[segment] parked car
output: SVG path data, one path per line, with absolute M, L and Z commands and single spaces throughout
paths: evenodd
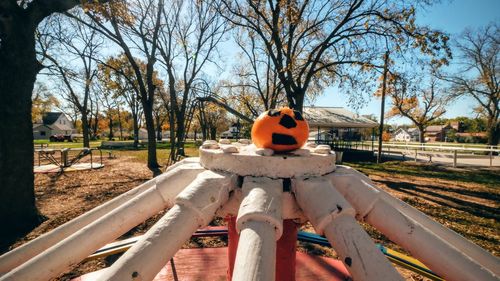
M 52 142 L 62 142 L 66 141 L 71 142 L 76 142 L 84 138 L 82 134 L 72 134 L 68 135 L 60 134 L 56 134 L 51 136 L 50 135 L 49 140 Z
M 52 142 L 65 142 L 63 141 L 67 140 L 67 136 L 62 134 L 56 134 L 51 136 L 50 135 L 49 140 Z

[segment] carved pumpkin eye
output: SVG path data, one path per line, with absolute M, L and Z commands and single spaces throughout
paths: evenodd
M 286 114 L 284 114 L 281 118 L 279 124 L 283 126 L 288 129 L 293 128 L 297 126 L 297 124 L 293 118 Z
M 252 128 L 252 140 L 257 147 L 264 148 L 270 148 L 278 152 L 290 151 L 302 147 L 307 140 L 309 131 L 309 128 L 301 113 L 288 108 L 283 108 L 279 110 L 272 109 L 260 115 L 255 121 Z

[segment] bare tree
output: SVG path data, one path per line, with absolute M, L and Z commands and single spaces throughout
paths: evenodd
M 143 109 L 148 137 L 148 168 L 152 171 L 154 176 L 161 173 L 157 159 L 155 129 L 153 115 L 153 108 L 156 90 L 154 78 L 158 39 L 164 5 L 163 0 L 153 1 L 142 0 L 133 2 L 115 1 L 105 4 L 89 4 L 89 8 L 86 13 L 89 18 L 96 24 L 96 28 L 99 32 L 122 48 L 125 56 L 129 61 L 131 65 L 138 84 L 138 98 L 140 101 Z M 145 58 L 146 64 L 145 71 L 142 70 L 138 59 L 132 52 L 138 52 Z M 85 19 L 72 15 L 80 20 L 81 24 L 86 24 Z M 106 21 L 111 26 L 105 25 Z
M 232 88 L 229 94 L 239 103 L 244 106 L 249 113 L 255 118 L 262 112 L 274 108 L 279 104 L 282 104 L 286 99 L 284 93 L 282 84 L 278 77 L 278 73 L 273 64 L 265 46 L 261 45 L 259 40 L 257 40 L 255 34 L 241 29 L 240 33 L 236 35 L 236 44 L 241 48 L 241 60 L 234 70 L 237 81 L 224 86 Z
M 68 102 L 73 104 L 80 114 L 81 118 L 83 133 L 83 147 L 90 147 L 89 139 L 92 133 L 90 129 L 91 121 L 91 114 L 98 115 L 91 110 L 98 106 L 92 98 L 92 83 L 97 73 L 97 69 L 95 60 L 103 43 L 95 30 L 86 28 L 73 20 L 57 15 L 48 20 L 38 34 L 37 39 L 38 44 L 43 63 L 49 72 L 59 77 L 64 87 L 61 97 Z M 79 62 L 74 64 L 75 59 Z
M 386 0 L 365 1 L 361 0 L 304 1 L 250 1 L 222 0 L 223 5 L 221 12 L 233 25 L 247 29 L 255 35 L 266 49 L 276 70 L 285 92 L 289 106 L 302 111 L 306 92 L 318 92 L 326 86 L 336 83 L 348 82 L 354 86 L 356 74 L 368 66 L 373 66 L 380 62 L 380 41 L 391 40 L 403 41 L 410 37 L 418 38 L 415 42 L 417 46 L 428 52 L 440 51 L 447 38 L 436 32 L 425 28 L 420 28 L 415 25 L 415 5 L 410 1 L 395 2 Z
M 170 106 L 169 113 L 171 147 L 170 160 L 175 162 L 184 148 L 184 140 L 186 136 L 186 128 L 190 120 L 186 117 L 191 110 L 194 101 L 192 89 L 203 69 L 211 60 L 218 44 L 222 39 L 227 27 L 226 23 L 212 6 L 219 5 L 219 1 L 210 2 L 189 0 L 191 1 L 174 1 L 170 7 L 165 7 L 162 31 L 159 40 L 159 49 L 162 63 L 168 75 L 168 89 Z
M 500 59 L 499 55 L 500 47 L 500 28 L 498 24 L 490 24 L 484 28 L 464 31 L 460 39 L 457 43 L 457 47 L 459 51 L 458 60 L 460 68 L 457 74 L 443 77 L 444 80 L 451 82 L 452 86 L 451 90 L 454 97 L 465 96 L 472 97 L 478 104 L 478 111 L 486 117 L 487 123 L 488 144 L 493 145 L 498 145 L 500 138 L 499 106 L 500 96 Z

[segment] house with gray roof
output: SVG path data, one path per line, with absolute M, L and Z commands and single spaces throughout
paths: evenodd
M 41 123 L 33 123 L 33 135 L 34 139 L 48 139 L 54 135 L 70 135 L 76 132 L 72 122 L 61 112 L 46 112 L 42 118 Z

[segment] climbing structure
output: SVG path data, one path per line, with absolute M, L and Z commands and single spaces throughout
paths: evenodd
M 206 225 L 216 216 L 234 216 L 239 239 L 231 280 L 275 280 L 276 241 L 287 232 L 283 223 L 292 220 L 298 223 L 310 221 L 318 234 L 325 235 L 354 280 L 402 280 L 402 278 L 378 249 L 357 221 L 363 221 L 373 226 L 441 276 L 447 280 L 499 280 L 500 264 L 498 259 L 464 238 L 430 219 L 415 209 L 379 189 L 364 175 L 346 166 L 335 165 L 335 155 L 328 146 L 309 144 L 300 149 L 284 154 L 275 154 L 271 149 L 257 148 L 245 139 L 235 144 L 223 139 L 221 142 L 207 141 L 201 146 L 199 158 L 188 158 L 172 166 L 163 174 L 0 257 L 1 280 L 48 280 L 66 271 L 98 249 L 164 209 L 169 211 L 110 267 L 100 273 L 95 280 L 152 280 L 197 229 Z

